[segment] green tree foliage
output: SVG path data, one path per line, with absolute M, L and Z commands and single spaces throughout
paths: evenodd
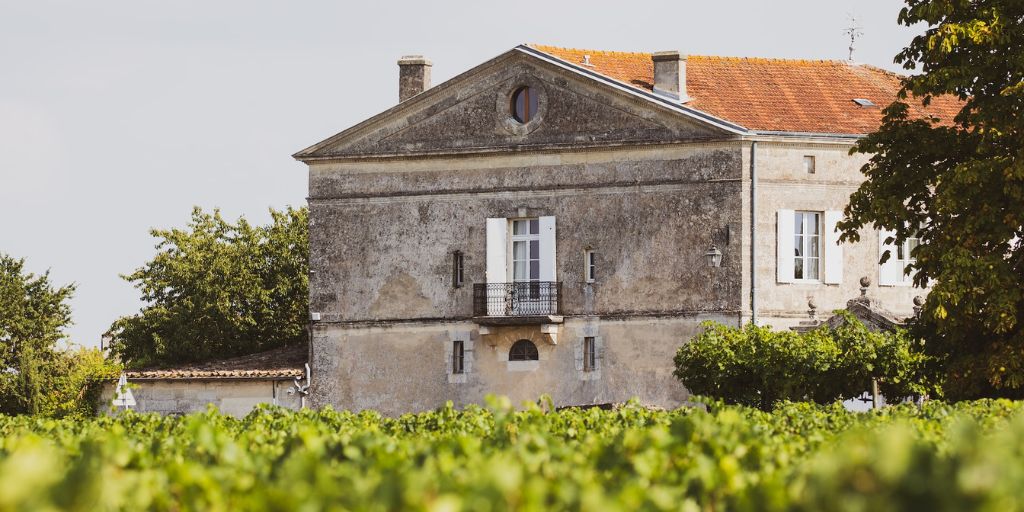
M 67 303 L 74 291 L 74 284 L 56 288 L 50 281 L 49 272 L 39 275 L 25 272 L 23 259 L 16 259 L 0 253 L 0 412 L 10 414 L 39 412 L 38 397 L 46 391 L 47 368 L 57 356 L 53 350 L 56 344 L 65 337 L 64 329 L 71 324 L 71 310 Z
M 110 384 L 116 380 L 122 371 L 121 365 L 109 359 L 98 349 L 69 345 L 52 351 L 46 368 L 45 390 L 36 398 L 38 415 L 53 418 L 74 418 L 79 420 L 93 417 L 109 405 L 98 402 L 105 383 Z
M 675 357 L 675 375 L 691 393 L 743 405 L 769 410 L 779 401 L 811 401 L 823 404 L 858 396 L 871 388 L 872 379 L 878 379 L 884 396 L 890 399 L 935 394 L 938 390 L 929 384 L 925 376 L 925 357 L 902 329 L 892 333 L 872 333 L 860 322 L 846 312 L 844 322 L 835 329 L 824 326 L 803 334 L 791 331 L 775 331 L 770 328 L 751 325 L 735 328 L 711 322 L 705 324 L 705 331 L 680 347 Z
M 927 24 L 928 28 L 895 58 L 908 69 L 921 72 L 905 79 L 900 99 L 885 109 L 882 127 L 859 142 L 854 151 L 873 155 L 862 170 L 868 179 L 851 198 L 842 227 L 844 240 L 858 241 L 858 229 L 872 225 L 894 230 L 896 245 L 920 231 L 923 244 L 914 252 L 914 283 L 920 286 L 934 284 L 915 334 L 928 339 L 927 350 L 940 358 L 947 396 L 957 398 L 992 396 L 1024 397 L 1024 157 L 1024 3 L 1014 0 L 908 0 L 898 19 L 902 25 Z M 919 116 L 915 105 L 939 95 L 953 95 L 963 100 L 963 107 L 952 123 Z
M 35 414 L 52 417 L 87 417 L 94 414 L 102 380 L 116 377 L 118 368 L 104 358 L 98 350 L 67 346 L 58 347 L 59 342 L 66 341 L 65 328 L 71 324 L 71 310 L 67 303 L 74 290 L 74 284 L 56 288 L 50 281 L 48 272 L 40 275 L 25 272 L 24 262 L 0 253 L 0 414 Z
M 543 410 L 534 405 L 515 412 L 506 400 L 494 399 L 487 408 L 471 406 L 461 411 L 448 406 L 432 412 L 387 418 L 373 412 L 293 411 L 264 407 L 239 420 L 212 412 L 177 418 L 131 413 L 82 421 L 0 417 L 0 510 L 203 510 L 350 510 L 499 511 L 503 510 L 698 511 L 1012 511 L 1024 509 L 1024 413 L 1021 402 L 989 401 L 890 407 L 868 413 L 852 413 L 834 405 L 784 404 L 771 412 L 713 404 L 705 408 L 652 411 L 631 403 L 613 410 Z
M 156 256 L 136 271 L 123 277 L 141 291 L 145 305 L 138 314 L 117 319 L 111 327 L 112 349 L 129 365 L 171 364 L 207 360 L 253 353 L 304 340 L 308 300 L 308 216 L 306 208 L 271 211 L 272 222 L 265 226 L 252 226 L 243 217 L 235 223 L 227 222 L 217 210 L 207 213 L 196 207 L 187 229 L 151 230 L 151 234 L 159 239 Z

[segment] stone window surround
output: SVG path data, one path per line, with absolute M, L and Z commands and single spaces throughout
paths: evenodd
M 471 331 L 450 330 L 447 337 L 443 340 L 444 344 L 445 370 L 448 383 L 458 384 L 467 383 L 469 374 L 473 373 L 475 358 L 475 341 L 471 335 Z M 459 340 L 463 342 L 463 372 L 458 374 L 453 373 L 453 359 L 454 341 Z
M 584 381 L 600 380 L 605 356 L 604 345 L 604 337 L 600 335 L 599 327 L 597 323 L 588 323 L 576 330 L 573 340 L 574 363 L 577 375 L 579 380 Z M 584 358 L 584 340 L 588 337 L 594 338 L 595 360 L 594 368 L 590 371 L 584 371 L 583 356 Z
M 499 346 L 495 347 L 499 362 L 504 362 L 506 365 L 506 370 L 510 372 L 531 372 L 539 369 L 541 363 L 549 359 L 549 351 L 552 347 L 545 344 L 538 343 L 533 340 L 529 340 L 537 346 L 538 354 L 538 360 L 524 361 L 509 361 L 509 351 L 512 345 Z
M 545 88 L 539 78 L 526 74 L 522 74 L 506 82 L 506 87 L 499 90 L 496 96 L 496 108 L 499 114 L 499 127 L 506 132 L 516 136 L 525 136 L 538 128 L 543 121 L 546 112 L 548 100 Z M 513 118 L 509 109 L 512 99 L 512 95 L 523 86 L 530 88 L 531 94 L 537 94 L 537 112 L 527 123 L 523 124 Z

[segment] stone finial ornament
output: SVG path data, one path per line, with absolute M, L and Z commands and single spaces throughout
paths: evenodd
M 866 296 L 867 291 L 871 284 L 871 279 L 866 276 L 862 276 L 859 281 L 861 294 L 862 297 Z
M 913 303 L 914 305 L 913 310 L 915 316 L 919 316 L 923 310 L 923 305 L 925 304 L 925 300 L 922 296 L 918 295 L 913 298 Z
M 818 306 L 814 298 L 810 297 L 807 302 L 808 308 L 808 313 L 811 320 L 816 320 L 816 311 Z

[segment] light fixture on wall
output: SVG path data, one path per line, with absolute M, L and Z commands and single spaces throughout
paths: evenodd
M 712 245 L 705 253 L 705 257 L 708 267 L 720 267 L 721 262 L 722 258 L 722 253 L 716 246 Z

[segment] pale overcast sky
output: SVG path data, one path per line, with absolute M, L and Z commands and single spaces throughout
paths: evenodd
M 0 252 L 25 258 L 31 271 L 47 270 L 58 284 L 75 282 L 73 341 L 94 346 L 112 321 L 141 307 L 136 290 L 117 275 L 132 271 L 155 254 L 148 228 L 183 226 L 193 206 L 220 207 L 231 219 L 241 215 L 262 223 L 268 219 L 266 208 L 305 204 L 306 169 L 289 155 L 397 103 L 397 58 L 404 54 L 423 54 L 433 60 L 434 85 L 519 44 L 531 42 L 571 47 L 634 51 L 680 50 L 690 54 L 827 59 L 846 59 L 848 14 L 854 11 L 865 34 L 858 43 L 857 60 L 896 70 L 891 59 L 917 31 L 895 25 L 901 3 L 895 0 L 827 1 L 568 1 L 350 2 L 188 1 L 0 1 Z

